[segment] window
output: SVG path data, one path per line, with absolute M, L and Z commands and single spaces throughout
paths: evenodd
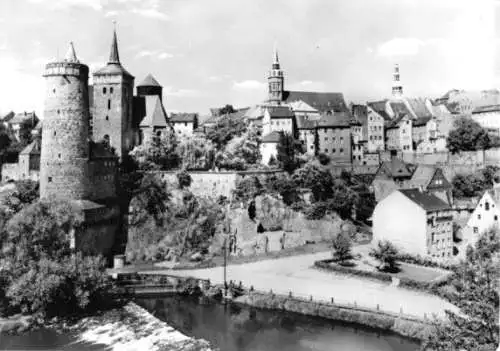
M 340 153 L 343 153 L 343 148 L 340 148 Z
M 334 147 L 332 150 L 332 153 L 335 153 L 336 151 L 336 149 Z
M 498 216 L 496 214 L 494 217 L 495 222 L 496 221 L 498 220 Z
M 111 109 L 111 101 L 112 100 L 108 99 L 108 110 Z
M 56 89 L 54 87 L 53 91 L 54 95 L 56 93 Z
M 113 94 L 113 87 L 110 87 L 110 94 Z
M 103 87 L 102 92 L 103 90 L 103 94 L 106 94 L 106 87 Z
M 434 238 L 435 234 L 433 232 L 431 235 L 431 242 L 434 242 Z
M 55 130 L 53 134 L 54 134 L 55 137 L 56 135 L 56 131 Z
M 327 141 L 328 141 L 328 137 L 324 137 L 324 140 Z
M 324 151 L 326 153 L 328 153 L 328 149 L 325 148 Z
M 59 158 L 61 158 L 61 154 L 59 152 L 58 157 Z
M 477 217 L 480 221 L 481 218 L 481 214 L 478 214 Z
M 489 211 L 490 206 L 489 202 L 485 202 L 485 210 L 488 211 Z
M 48 177 L 48 182 L 52 182 L 52 177 Z
M 473 233 L 477 234 L 478 232 L 478 227 L 473 227 Z

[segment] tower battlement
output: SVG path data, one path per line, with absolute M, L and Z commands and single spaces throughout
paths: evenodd
M 59 76 L 65 76 L 84 77 L 88 77 L 89 69 L 87 65 L 77 62 L 69 62 L 61 61 L 59 62 L 53 62 L 46 64 L 44 73 L 42 77 Z

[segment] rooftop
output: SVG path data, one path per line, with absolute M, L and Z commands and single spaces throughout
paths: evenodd
M 171 113 L 170 118 L 170 122 L 175 123 L 193 123 L 196 121 L 197 117 L 197 113 Z
M 316 128 L 317 124 L 317 120 L 312 120 L 309 118 L 305 116 L 301 115 L 297 116 L 296 117 L 296 124 L 298 129 L 312 129 Z
M 272 119 L 273 118 L 291 118 L 295 116 L 294 112 L 293 112 L 289 106 L 285 105 L 266 105 L 264 108 L 268 111 Z
M 492 112 L 496 112 L 500 111 L 500 105 L 489 105 L 485 106 L 480 106 L 475 108 L 472 112 L 472 114 L 485 113 Z
M 386 99 L 384 100 L 368 102 L 367 103 L 368 106 L 377 113 L 381 115 L 384 119 L 385 120 L 391 120 L 390 116 L 387 114 L 386 109 L 386 104 L 388 100 Z
M 161 87 L 160 83 L 150 74 L 148 74 L 141 83 L 138 84 L 137 87 L 142 86 L 154 86 Z
M 29 154 L 33 155 L 36 154 L 40 154 L 41 150 L 41 140 L 38 138 L 37 138 L 33 141 L 20 152 L 21 155 L 25 154 Z
M 274 131 L 262 137 L 262 143 L 279 143 L 282 133 L 278 131 Z
M 335 112 L 337 113 L 329 114 L 323 114 L 319 120 L 317 125 L 319 128 L 332 127 L 350 127 L 351 115 L 347 112 Z
M 145 105 L 144 117 L 140 123 L 140 127 L 164 127 L 168 126 L 167 119 L 167 115 L 163 107 L 163 105 L 158 95 L 149 95 L 144 97 Z
M 444 210 L 448 210 L 452 208 L 445 202 L 433 195 L 424 191 L 420 191 L 417 187 L 413 189 L 399 189 L 398 191 L 400 192 L 415 203 L 422 208 L 427 212 L 439 211 Z
M 326 112 L 330 111 L 339 112 L 348 110 L 343 94 L 338 92 L 318 92 L 296 91 L 284 91 L 283 96 L 283 101 L 290 103 L 300 100 L 307 104 L 313 108 L 321 112 Z
M 395 177 L 410 177 L 413 175 L 408 167 L 403 161 L 396 157 L 392 157 L 391 161 L 386 161 L 382 162 L 380 167 L 384 167 L 390 174 L 390 176 Z
M 7 121 L 11 124 L 18 124 L 31 123 L 35 123 L 39 120 L 35 113 L 36 112 L 23 112 L 25 113 L 20 113 L 16 114 L 11 118 Z

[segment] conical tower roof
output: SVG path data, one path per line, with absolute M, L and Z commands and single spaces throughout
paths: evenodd
M 79 61 L 78 61 L 74 47 L 73 42 L 70 42 L 70 44 L 67 52 L 65 56 L 65 61 L 68 62 L 79 63 Z
M 150 74 L 148 74 L 143 81 L 139 84 L 136 86 L 154 86 L 161 87 L 161 84 Z
M 117 41 L 116 28 L 113 32 L 113 36 L 110 53 L 108 64 L 120 64 L 118 46 Z

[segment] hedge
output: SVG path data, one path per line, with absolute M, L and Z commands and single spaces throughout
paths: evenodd
M 399 253 L 396 257 L 397 260 L 403 262 L 419 265 L 426 267 L 440 268 L 447 270 L 453 270 L 457 265 L 437 262 L 431 259 L 432 258 L 423 257 L 419 255 L 414 255 L 406 253 Z

